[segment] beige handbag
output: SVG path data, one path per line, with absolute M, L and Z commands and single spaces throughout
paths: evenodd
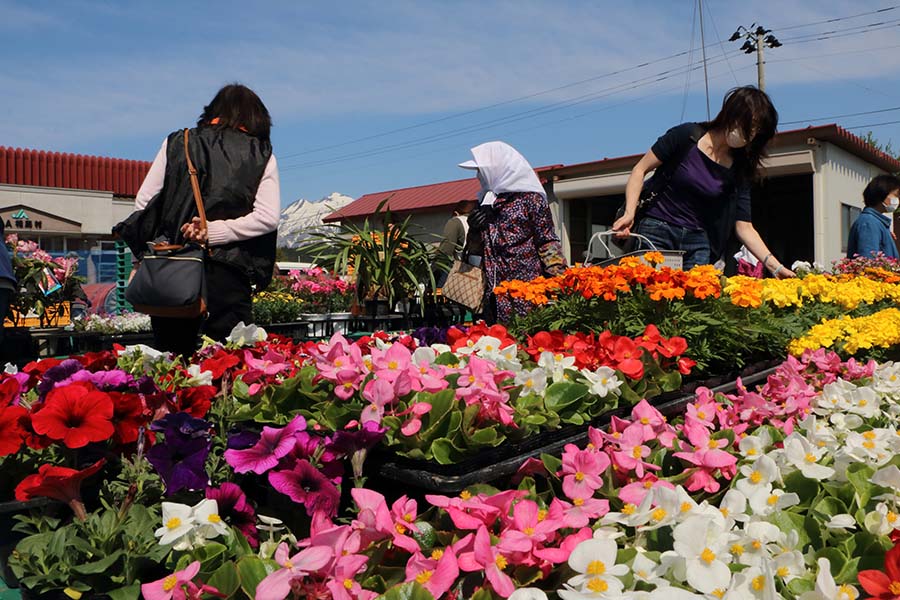
M 484 295 L 484 274 L 481 267 L 472 265 L 465 260 L 455 260 L 453 265 L 442 288 L 443 296 L 466 307 L 476 313 L 481 312 Z

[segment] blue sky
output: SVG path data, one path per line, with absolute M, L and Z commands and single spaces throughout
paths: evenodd
M 257 2 L 102 2 L 96 1 L 0 2 L 0 91 L 0 145 L 151 160 L 167 132 L 191 124 L 221 84 L 237 80 L 257 90 L 274 119 L 273 140 L 281 171 L 283 206 L 301 197 L 314 200 L 334 191 L 357 197 L 366 193 L 465 177 L 455 164 L 469 158 L 469 147 L 497 138 L 515 145 L 534 165 L 568 164 L 642 152 L 671 124 L 707 117 L 695 0 L 470 1 L 309 2 L 297 0 Z M 712 114 L 729 87 L 756 82 L 755 57 L 739 53 L 727 39 L 738 25 L 765 24 L 785 43 L 767 53 L 766 86 L 780 112 L 784 130 L 804 126 L 807 119 L 900 107 L 900 5 L 900 1 L 761 0 L 750 2 L 706 0 L 704 18 Z M 836 119 L 850 128 L 900 120 L 900 110 Z M 900 124 L 871 126 L 877 137 L 900 147 Z M 694 53 L 661 60 L 690 50 L 694 22 Z M 806 26 L 829 18 L 843 20 Z M 882 13 L 844 18 L 881 9 Z

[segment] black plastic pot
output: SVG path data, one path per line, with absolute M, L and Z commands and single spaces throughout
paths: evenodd
M 495 484 L 513 475 L 528 458 L 538 458 L 542 454 L 559 455 L 567 444 L 585 445 L 588 438 L 588 425 L 567 427 L 557 430 L 547 431 L 520 442 L 504 444 L 452 465 L 442 465 L 428 461 L 417 461 L 382 452 L 375 452 L 366 462 L 367 487 L 396 495 L 399 484 L 407 495 L 421 495 L 427 493 L 455 495 L 471 485 L 482 483 Z M 657 397 L 652 403 L 664 416 L 672 417 L 682 414 L 688 404 L 696 399 L 696 394 L 680 391 Z M 598 417 L 591 425 L 597 428 L 606 428 L 613 416 L 623 417 L 632 411 L 630 406 L 618 408 Z M 763 382 L 777 367 L 771 367 L 742 377 L 742 385 L 749 386 Z M 736 378 L 713 386 L 707 386 L 715 393 L 732 393 L 738 388 Z M 694 389 L 705 383 L 700 381 Z

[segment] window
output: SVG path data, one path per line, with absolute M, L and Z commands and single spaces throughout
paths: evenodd
M 861 209 L 858 207 L 845 204 L 841 204 L 841 251 L 845 253 L 847 252 L 848 242 L 850 229 L 852 225 L 861 213 Z

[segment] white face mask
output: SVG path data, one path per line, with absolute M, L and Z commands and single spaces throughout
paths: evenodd
M 893 212 L 900 208 L 900 200 L 895 196 L 888 196 L 884 204 L 886 212 Z
M 726 133 L 726 142 L 729 147 L 737 149 L 745 147 L 749 142 L 739 128 L 733 128 Z

